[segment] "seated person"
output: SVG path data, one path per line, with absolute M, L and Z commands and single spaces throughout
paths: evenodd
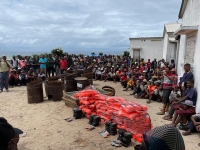
M 183 105 L 177 109 L 175 110 L 174 117 L 172 123 L 172 124 L 175 128 L 178 124 L 179 123 L 182 121 L 182 123 L 186 123 L 184 124 L 183 124 L 178 128 L 184 130 L 185 126 L 187 126 L 188 122 L 187 121 L 188 118 L 186 117 L 190 117 L 195 114 L 195 106 L 193 105 L 193 101 L 189 100 L 187 100 L 181 104 L 183 104 Z
M 23 133 L 20 129 L 14 128 L 9 124 L 5 118 L 0 117 L 0 133 L 1 131 L 0 136 L 0 150 L 16 150 L 18 149 L 17 145 L 19 141 L 19 134 L 22 134 Z
M 116 71 L 115 81 L 116 83 L 116 80 L 120 79 L 118 80 L 120 80 L 123 75 L 122 69 L 120 67 L 118 71 Z
M 164 126 L 157 127 L 147 132 L 143 135 L 143 141 L 141 145 L 139 145 L 135 146 L 135 150 L 183 150 L 187 149 L 185 147 L 184 141 L 178 129 L 172 126 L 168 125 L 164 125 Z
M 140 99 L 143 98 L 146 93 L 146 89 L 148 88 L 147 81 L 145 78 L 141 83 L 140 81 L 140 87 L 139 85 L 141 92 L 137 94 L 138 95 L 134 97 Z
M 155 81 L 155 85 L 158 87 L 155 91 L 155 95 L 157 96 L 157 102 L 162 102 L 163 92 L 163 85 L 162 85 L 160 80 L 156 80 L 158 81 Z
M 108 78 L 115 80 L 115 75 L 116 75 L 113 67 L 111 70 L 112 71 L 108 73 Z M 114 82 L 115 82 L 115 81 L 114 80 Z
M 135 76 L 133 76 L 128 80 L 126 89 L 122 90 L 125 91 L 127 91 L 130 87 L 133 91 L 134 85 Z
M 180 89 L 178 85 L 174 86 L 173 90 L 170 95 L 169 100 L 170 98 L 170 103 L 177 102 L 181 99 L 181 95 L 180 97 L 181 94 Z M 172 121 L 172 118 L 175 110 L 173 108 L 173 104 L 172 104 L 169 110 L 169 114 L 163 117 L 164 120 L 167 120 Z
M 182 126 L 181 124 L 180 128 L 184 128 L 187 124 L 188 120 L 187 121 L 188 117 L 190 117 L 195 114 L 195 109 L 197 98 L 197 92 L 195 88 L 194 87 L 194 80 L 192 79 L 193 80 L 188 80 L 187 83 L 187 87 L 188 87 L 185 92 L 185 96 L 182 98 L 177 102 L 173 102 L 173 109 L 175 109 L 176 110 L 174 116 L 172 123 L 174 126 L 178 126 L 177 125 L 182 119 Z M 185 101 L 185 100 L 189 100 L 193 102 L 192 103 L 194 107 L 188 107 L 187 109 L 183 109 L 183 104 L 179 104 L 181 103 Z
M 145 98 L 149 98 L 149 100 L 147 102 L 148 104 L 151 103 L 151 100 L 155 100 L 157 97 L 155 94 L 157 87 L 153 81 L 151 81 L 149 86 L 148 87 L 146 91 L 147 95 L 146 94 Z
M 126 88 L 127 86 L 127 82 L 129 78 L 125 73 L 124 73 L 122 77 L 120 79 L 121 85 L 122 83 L 123 88 Z
M 18 75 L 15 69 L 14 69 L 10 72 L 9 77 L 9 81 L 8 81 L 10 86 L 13 87 L 14 86 L 18 86 Z
M 46 79 L 46 75 L 44 74 L 42 74 L 42 71 L 39 75 L 38 73 L 38 78 L 42 79 L 44 82 Z
M 28 78 L 26 72 L 25 71 L 21 71 L 20 75 L 19 76 L 19 80 L 20 86 L 25 85 L 25 87 L 28 81 Z
M 108 76 L 108 68 L 105 68 L 103 72 L 102 71 L 101 80 L 105 79 L 104 80 L 106 83 Z
M 102 68 L 98 68 L 95 73 L 95 80 L 96 80 L 100 77 L 101 77 L 103 69 L 102 71 Z
M 189 124 L 186 126 L 190 129 L 187 131 L 182 133 L 182 135 L 186 136 L 189 135 L 190 135 L 194 132 L 200 131 L 200 114 L 196 114 L 196 115 L 191 116 L 191 120 Z
M 34 72 L 32 68 L 29 69 L 31 70 L 29 70 L 27 75 L 28 79 L 28 82 L 35 80 L 37 77 L 37 76 Z

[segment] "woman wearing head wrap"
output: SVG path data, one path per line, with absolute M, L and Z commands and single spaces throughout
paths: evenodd
M 147 133 L 143 135 L 143 142 L 141 146 L 136 146 L 135 149 L 138 150 L 185 150 L 185 146 L 184 141 L 178 129 L 174 127 L 169 125 L 167 125 L 163 126 L 157 127 L 152 130 L 148 131 Z

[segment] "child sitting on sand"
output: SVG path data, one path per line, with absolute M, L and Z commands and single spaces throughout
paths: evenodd
M 133 75 L 130 80 L 127 82 L 127 86 L 126 89 L 122 90 L 125 91 L 127 91 L 130 87 L 133 91 L 134 84 L 134 81 L 135 77 Z

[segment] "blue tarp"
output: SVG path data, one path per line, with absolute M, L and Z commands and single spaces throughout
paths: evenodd
M 92 57 L 98 57 L 98 55 L 96 54 L 90 54 L 87 56 Z

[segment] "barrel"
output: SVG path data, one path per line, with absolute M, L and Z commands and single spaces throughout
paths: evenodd
M 90 85 L 87 78 L 83 77 L 79 77 L 75 78 L 75 79 L 77 83 L 77 90 L 79 90 L 79 91 L 84 89 L 86 87 Z
M 39 79 L 28 83 L 27 86 L 27 93 L 28 103 L 30 104 L 35 103 L 39 103 L 44 101 L 43 96 L 43 89 L 42 82 L 43 84 L 42 80 Z
M 85 77 L 88 78 L 88 81 L 90 85 L 93 85 L 93 72 L 87 72 L 89 73 L 85 73 L 81 75 L 81 77 Z
M 76 75 L 75 73 L 67 73 L 65 76 L 65 80 L 75 80 L 73 79 L 77 76 Z
M 77 85 L 75 80 L 74 79 L 72 80 L 65 80 L 64 89 L 65 92 L 70 92 L 78 90 L 77 89 Z
M 76 69 L 78 70 L 74 70 L 77 76 L 80 77 L 81 77 L 81 73 L 82 74 L 86 71 L 83 69 Z
M 58 101 L 62 100 L 63 95 L 63 91 L 62 82 L 60 81 L 49 81 L 51 82 L 46 81 L 45 84 L 46 94 L 50 100 L 51 97 L 53 100 L 54 101 Z

